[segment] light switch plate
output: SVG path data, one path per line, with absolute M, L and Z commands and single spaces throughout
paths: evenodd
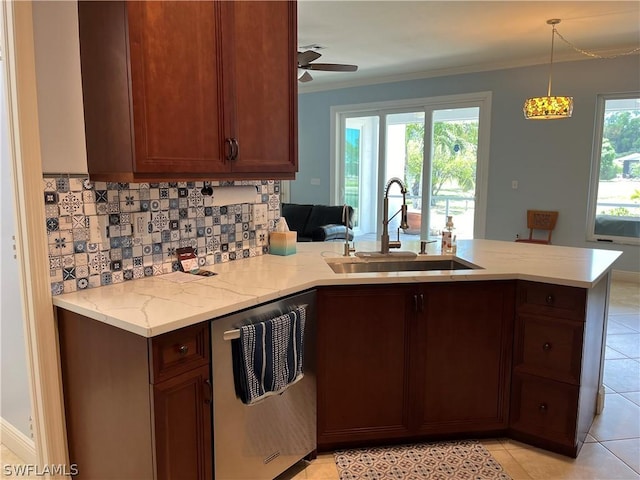
M 89 241 L 92 243 L 106 243 L 108 238 L 107 235 L 107 226 L 108 217 L 104 215 L 99 216 L 89 216 Z
M 254 225 L 263 225 L 268 223 L 268 209 L 266 204 L 253 204 L 253 219 Z

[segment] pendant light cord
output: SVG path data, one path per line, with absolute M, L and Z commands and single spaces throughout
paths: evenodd
M 576 46 L 564 38 L 557 30 L 554 24 L 553 29 L 553 34 L 557 36 L 570 47 L 577 52 L 593 58 L 604 59 L 612 59 L 624 56 L 632 55 L 640 52 L 640 47 L 635 48 L 629 51 L 617 54 L 609 55 L 602 55 L 582 49 Z M 553 39 L 552 44 L 553 46 Z

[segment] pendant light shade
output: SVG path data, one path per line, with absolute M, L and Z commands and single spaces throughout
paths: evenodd
M 573 97 L 559 96 L 547 96 L 545 97 L 535 97 L 529 98 L 525 101 L 523 110 L 526 119 L 554 119 L 567 118 L 571 117 L 573 109 Z
M 551 96 L 552 73 L 554 46 L 554 41 L 556 30 L 556 25 L 560 23 L 560 19 L 551 19 L 546 22 L 553 26 L 552 33 L 550 67 L 547 96 L 539 97 L 533 97 L 526 99 L 523 108 L 523 112 L 526 119 L 558 119 L 571 117 L 573 109 L 573 97 L 561 96 Z

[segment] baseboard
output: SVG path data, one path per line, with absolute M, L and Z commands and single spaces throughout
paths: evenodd
M 0 417 L 0 439 L 2 444 L 3 444 L 13 452 L 27 464 L 36 464 L 36 455 L 35 442 L 30 438 L 25 435 L 10 423 L 3 418 Z
M 629 282 L 636 283 L 640 283 L 640 272 L 620 270 L 615 270 L 615 268 L 612 272 L 612 280 L 615 281 Z

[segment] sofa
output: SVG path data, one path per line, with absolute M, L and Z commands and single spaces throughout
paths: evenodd
M 345 227 L 342 217 L 343 206 L 312 205 L 304 204 L 281 203 L 281 216 L 286 219 L 290 231 L 297 231 L 297 242 L 345 240 Z M 349 229 L 348 230 L 349 240 L 353 240 L 352 222 L 353 208 L 348 206 Z

